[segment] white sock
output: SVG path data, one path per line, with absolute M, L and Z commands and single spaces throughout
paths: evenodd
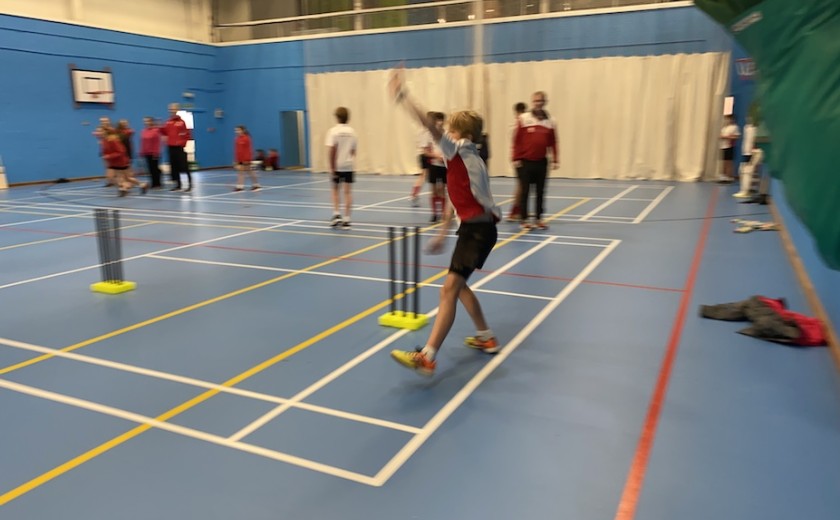
M 438 350 L 428 345 L 425 345 L 421 351 L 421 353 L 425 357 L 430 361 L 434 361 L 437 351 Z
M 478 330 L 476 334 L 476 337 L 481 340 L 487 340 L 494 337 L 492 330 L 488 328 L 489 329 L 483 330 Z

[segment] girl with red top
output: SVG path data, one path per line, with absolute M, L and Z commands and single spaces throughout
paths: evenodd
M 145 159 L 151 180 L 151 188 L 162 188 L 161 177 L 161 172 L 159 166 L 159 162 L 161 143 L 161 137 L 160 132 L 153 118 L 145 116 L 144 121 L 145 127 L 141 132 L 141 156 Z
M 127 195 L 129 189 L 133 186 L 140 186 L 141 193 L 145 194 L 149 184 L 139 182 L 134 176 L 130 167 L 130 159 L 126 149 L 121 139 L 121 133 L 116 129 L 112 128 L 107 130 L 107 134 L 103 144 L 103 157 L 110 172 L 112 177 L 117 183 L 119 187 L 119 196 L 122 197 Z
M 133 158 L 133 145 L 132 143 L 134 131 L 130 126 L 128 120 L 122 118 L 118 123 L 117 129 L 119 132 L 120 139 L 124 146 L 130 162 Z
M 233 191 L 239 192 L 244 190 L 244 180 L 246 171 L 251 179 L 251 191 L 258 191 L 260 187 L 256 172 L 251 168 L 251 163 L 253 156 L 252 140 L 246 128 L 240 125 L 236 127 L 235 132 L 236 134 L 234 152 L 234 166 L 238 173 L 237 178 L 237 184 Z
M 91 133 L 99 142 L 100 151 L 99 152 L 100 157 L 102 157 L 108 129 L 112 128 L 110 118 L 106 117 L 100 117 L 99 122 L 99 126 Z M 105 173 L 106 181 L 104 187 L 108 187 L 116 185 L 116 181 L 111 177 L 113 171 L 105 164 L 106 169 Z

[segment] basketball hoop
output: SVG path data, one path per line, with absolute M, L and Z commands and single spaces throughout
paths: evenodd
M 756 73 L 756 69 L 755 62 L 750 58 L 737 59 L 735 64 L 737 73 L 740 79 L 744 81 L 752 80 Z

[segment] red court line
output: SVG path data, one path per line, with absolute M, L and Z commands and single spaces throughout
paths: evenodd
M 335 256 L 277 250 L 269 250 L 209 244 L 201 244 L 194 247 L 252 253 L 302 257 L 323 260 L 333 260 L 338 258 L 342 255 Z M 590 280 L 585 280 L 581 283 L 587 284 L 654 291 L 682 293 L 685 289 L 681 289 L 635 284 Z M 71 236 L 95 238 L 96 232 L 76 233 L 24 228 L 0 228 L 2 230 L 47 234 L 65 236 Z M 516 277 L 566 282 L 570 282 L 572 278 L 566 277 L 526 273 L 506 272 L 502 276 Z M 123 236 L 122 240 L 126 241 L 176 246 L 187 246 L 193 243 L 183 242 L 144 238 L 134 238 Z M 361 263 L 386 264 L 388 260 L 383 260 L 359 258 L 345 258 L 343 261 Z M 447 265 L 424 264 L 420 263 L 420 267 L 438 270 L 447 269 Z M 492 271 L 481 269 L 476 272 L 485 273 L 491 273 Z
M 669 382 L 694 288 L 712 222 L 719 189 L 715 187 L 711 195 L 701 231 L 696 244 L 694 256 L 689 270 L 679 308 L 674 320 L 669 340 L 639 440 L 614 520 L 633 520 L 635 515 L 659 421 L 667 392 Z

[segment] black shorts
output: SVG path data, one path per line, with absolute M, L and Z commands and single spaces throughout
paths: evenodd
M 726 149 L 722 149 L 722 159 L 725 161 L 732 161 L 734 158 L 734 149 L 732 148 L 724 148 Z
M 108 167 L 111 169 L 117 171 L 125 171 L 129 169 L 128 165 L 124 167 Z
M 744 154 L 743 156 L 742 154 L 741 162 L 744 163 L 749 163 L 751 160 L 752 155 L 750 154 Z
M 420 154 L 418 157 L 418 162 L 420 166 L 421 170 L 425 170 L 429 168 L 428 159 L 425 154 Z
M 446 167 L 433 165 L 429 164 L 428 182 L 431 184 L 436 184 L 439 182 L 446 184 L 446 175 L 447 171 Z
M 475 223 L 463 222 L 457 232 L 458 237 L 451 261 L 449 271 L 461 275 L 466 281 L 475 270 L 482 267 L 496 243 L 497 239 L 497 230 L 495 222 L 479 222 Z
M 354 176 L 352 171 L 348 172 L 335 172 L 332 177 L 333 182 L 336 184 L 343 182 L 350 184 L 354 182 Z

